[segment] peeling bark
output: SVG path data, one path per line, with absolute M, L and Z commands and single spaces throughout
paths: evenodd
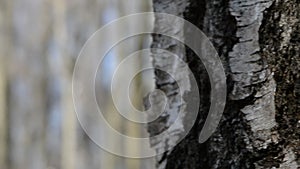
M 152 51 L 157 55 L 162 57 L 153 57 L 153 64 L 156 69 L 155 71 L 157 88 L 164 92 L 167 98 L 167 106 L 166 108 L 159 118 L 149 124 L 148 129 L 150 136 L 154 136 L 168 128 L 172 125 L 179 114 L 181 108 L 185 109 L 185 102 L 180 102 L 182 92 L 188 91 L 190 87 L 189 76 L 185 70 L 186 65 L 181 63 L 177 59 L 165 52 Z M 166 158 L 170 153 L 167 148 L 175 145 L 182 132 L 184 132 L 183 121 L 184 117 L 179 117 L 181 122 L 178 126 L 168 133 L 160 137 L 150 139 L 150 144 L 156 151 L 158 155 L 156 160 L 158 161 L 157 166 L 158 169 L 163 169 L 166 165 Z M 182 60 L 186 60 L 184 45 L 174 39 L 165 36 L 157 35 L 153 36 L 154 41 L 152 45 L 153 48 L 157 48 L 164 49 L 176 55 Z M 155 12 L 163 12 L 183 17 L 183 13 L 187 4 L 186 0 L 170 0 L 166 1 L 154 1 Z M 155 30 L 160 30 L 159 32 L 169 33 L 180 37 L 184 37 L 184 32 L 181 28 L 184 26 L 175 21 L 167 21 L 163 18 L 156 17 L 155 22 L 157 26 L 154 27 Z M 153 95 L 153 101 L 154 105 L 161 100 L 158 95 Z M 161 70 L 174 74 L 179 80 L 177 81 L 169 75 Z M 166 26 L 160 26 L 167 22 L 170 23 Z M 169 25 L 175 25 L 171 29 L 167 27 Z M 178 85 L 185 87 L 179 90 Z
M 300 10 L 299 1 L 295 0 L 257 0 L 253 1 L 247 0 L 197 0 L 167 1 L 154 0 L 154 11 L 169 13 L 183 17 L 199 27 L 209 38 L 217 50 L 226 70 L 228 89 L 228 101 L 219 128 L 207 142 L 200 144 L 197 139 L 206 118 L 209 107 L 209 92 L 210 86 L 205 68 L 190 49 L 186 49 L 170 39 L 155 35 L 153 39 L 153 46 L 166 49 L 179 55 L 186 60 L 197 79 L 201 96 L 201 100 L 198 118 L 196 124 L 185 139 L 173 149 L 158 158 L 158 168 L 272 168 L 299 168 L 300 127 L 299 106 L 299 69 L 300 65 L 299 52 L 299 16 Z M 170 85 L 174 83 L 160 72 L 156 72 L 156 83 L 158 89 L 163 89 L 166 85 L 171 86 L 165 92 L 175 92 L 176 88 Z M 158 57 L 154 57 L 154 64 L 159 61 L 161 67 L 175 63 Z M 176 115 L 176 110 L 165 112 L 166 116 Z M 166 121 L 159 121 L 160 128 L 166 127 Z M 156 20 L 156 29 L 161 29 L 160 22 Z M 154 131 L 150 125 L 149 130 L 150 134 Z M 164 85 L 159 85 L 162 80 Z

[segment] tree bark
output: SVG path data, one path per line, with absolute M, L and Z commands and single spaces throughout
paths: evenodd
M 221 121 L 216 132 L 204 143 L 199 143 L 198 138 L 206 118 L 210 103 L 210 86 L 207 74 L 203 65 L 193 52 L 178 42 L 166 36 L 153 35 L 153 47 L 159 47 L 176 54 L 186 61 L 197 80 L 200 94 L 200 107 L 197 121 L 187 137 L 172 149 L 157 157 L 157 168 L 187 169 L 194 168 L 284 168 L 298 169 L 300 165 L 300 123 L 299 106 L 300 80 L 299 76 L 300 60 L 299 56 L 300 42 L 299 24 L 300 6 L 298 0 L 266 0 L 262 1 L 258 0 L 199 0 L 153 0 L 154 11 L 177 15 L 191 22 L 201 29 L 211 41 L 223 62 L 227 77 L 227 101 L 225 110 Z M 176 101 L 175 97 L 181 97 L 177 94 L 167 95 L 176 92 L 177 88 L 173 81 L 162 72 L 156 70 L 156 87 L 166 93 L 169 105 L 178 105 L 188 107 L 189 103 Z M 167 128 L 169 117 L 179 114 L 177 109 L 167 109 L 159 119 L 149 125 L 148 130 L 151 136 L 160 131 L 158 128 Z M 179 66 L 171 66 L 177 64 L 172 60 L 156 56 L 152 59 L 154 67 L 159 68 L 163 67 L 167 70 L 177 73 L 182 73 Z M 163 25 L 160 21 L 160 17 L 155 19 L 155 29 L 163 29 Z M 151 140 L 152 145 L 159 154 L 162 150 L 156 147 L 160 140 Z M 189 83 L 189 74 L 183 80 Z M 184 25 L 178 25 L 174 24 L 183 30 Z

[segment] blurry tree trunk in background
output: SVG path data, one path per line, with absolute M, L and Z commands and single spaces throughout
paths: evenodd
M 10 21 L 11 23 L 11 5 L 10 1 L 0 1 L 0 56 L 0 164 L 1 168 L 6 169 L 7 169 L 7 152 L 9 151 L 8 146 L 8 138 L 7 115 L 8 117 L 7 110 L 7 102 L 6 98 L 7 92 L 7 69 L 6 71 L 7 58 L 10 54 L 9 55 L 11 44 L 11 36 L 10 38 L 11 33 L 10 26 L 11 26 Z
M 62 120 L 62 127 L 61 158 L 62 156 L 61 163 L 61 169 L 75 169 L 76 153 L 76 133 L 77 121 L 73 106 L 72 95 L 72 59 L 69 54 L 67 48 L 68 36 L 66 22 L 66 17 L 65 13 L 67 12 L 66 7 L 65 1 L 58 0 L 54 0 L 53 3 L 54 15 L 55 13 L 54 22 L 54 28 L 53 26 L 54 32 L 54 39 L 57 45 L 58 55 L 60 55 L 60 64 L 58 68 L 60 71 L 62 88 L 61 89 L 61 98 Z
M 0 169 L 101 169 L 109 168 L 122 169 L 141 168 L 140 166 L 151 166 L 148 159 L 129 159 L 116 156 L 105 151 L 92 142 L 79 125 L 74 112 L 72 100 L 72 73 L 75 60 L 87 39 L 103 25 L 121 16 L 149 10 L 149 1 L 141 1 L 137 0 L 126 3 L 122 1 L 98 0 L 74 0 L 70 1 L 62 0 L 29 0 L 25 1 L 19 0 L 0 0 L 0 120 Z M 109 142 L 113 142 L 125 151 L 141 151 L 141 147 L 107 137 L 107 133 L 95 127 L 94 132 Z M 138 136 L 143 128 L 135 128 L 126 123 L 116 121 L 118 130 L 123 130 Z M 138 50 L 142 45 L 142 40 L 133 42 L 129 50 Z M 111 57 L 121 60 L 125 55 L 121 52 Z M 113 104 L 109 103 L 106 108 L 109 115 L 113 109 Z M 99 119 L 91 119 L 91 125 L 98 123 Z M 120 28 L 120 30 L 115 30 L 112 34 L 128 30 Z M 136 65 L 129 65 L 139 67 L 138 60 Z M 101 93 L 105 97 L 108 93 Z M 106 38 L 109 39 L 111 35 Z
M 1 48 L 5 46 L 3 42 L 1 40 L 0 45 L 1 49 L 0 49 L 3 53 L 0 54 L 1 55 L 0 58 L 0 166 L 3 166 L 1 167 L 6 168 L 7 156 L 6 158 L 7 150 L 7 125 L 6 100 L 5 101 L 6 95 L 6 81 L 5 60 L 4 56 L 6 55 L 4 51 L 5 51 L 5 48 Z M 1 37 L 4 37 L 3 34 L 4 33 L 1 33 Z M 0 40 L 7 39 L 5 38 L 4 38 Z
M 121 54 L 118 59 L 117 65 L 126 59 L 135 52 L 142 50 L 146 40 L 148 36 L 136 36 L 126 39 L 124 42 L 125 46 L 119 45 L 123 48 Z M 143 107 L 142 98 L 144 97 L 140 91 L 139 86 L 143 86 L 143 81 L 141 81 L 141 74 L 137 74 L 136 78 L 131 80 L 131 87 L 136 89 L 132 95 L 131 99 L 132 105 L 118 104 L 124 106 L 119 109 L 121 111 L 129 112 L 131 111 L 127 108 L 132 106 L 141 111 Z M 130 94 L 130 92 L 126 85 L 123 85 L 124 79 L 132 78 L 134 77 L 128 77 L 128 74 L 137 73 L 143 63 L 141 54 L 140 52 L 139 58 L 131 62 L 126 62 L 126 70 L 118 72 L 119 73 L 123 72 L 123 74 L 117 79 L 115 83 L 119 86 L 120 93 L 125 91 Z M 121 10 L 121 15 L 125 16 L 130 14 L 131 12 L 136 13 L 146 11 L 151 8 L 150 7 L 149 1 L 144 1 L 136 0 L 128 5 L 126 1 L 120 1 L 119 8 L 123 10 Z M 123 125 L 126 129 L 124 133 L 128 136 L 141 138 L 144 137 L 146 131 L 143 125 L 137 124 L 133 122 L 126 120 L 122 120 Z M 130 142 L 126 142 L 122 139 L 122 146 L 125 152 L 133 154 L 143 153 L 139 151 L 143 151 L 142 146 L 146 145 L 133 144 Z M 120 28 L 120 31 L 130 32 L 134 32 L 141 27 L 147 25 L 148 22 L 151 22 L 150 17 L 149 20 L 137 20 L 133 21 L 129 24 L 127 28 Z M 146 161 L 138 159 L 129 159 L 125 161 L 128 169 L 135 168 L 142 168 L 142 163 Z M 126 98 L 120 97 L 115 101 L 122 103 Z M 126 115 L 133 120 L 134 113 Z M 129 49 L 128 46 L 133 46 Z M 136 26 L 139 25 L 139 28 Z M 148 61 L 150 62 L 150 58 Z
M 227 74 L 228 96 L 226 108 L 221 121 L 217 130 L 207 142 L 200 144 L 198 140 L 199 134 L 206 118 L 210 103 L 209 91 L 210 87 L 208 76 L 200 60 L 189 49 L 181 50 L 182 46 L 177 42 L 167 37 L 154 35 L 153 47 L 159 46 L 186 59 L 198 82 L 201 100 L 197 122 L 186 138 L 172 150 L 158 157 L 157 162 L 157 168 L 183 169 L 218 168 L 271 168 L 296 169 L 300 167 L 300 116 L 299 112 L 300 60 L 299 54 L 300 50 L 300 4 L 298 0 L 279 0 L 273 1 L 245 0 L 174 0 L 153 0 L 154 12 L 164 12 L 183 17 L 199 27 L 209 38 L 218 52 Z M 157 87 L 167 93 L 177 90 L 172 82 L 166 83 L 168 79 L 160 72 L 156 72 Z M 154 57 L 154 66 L 158 67 L 157 63 L 166 67 L 172 63 L 167 59 L 162 60 L 158 57 Z M 160 18 L 156 18 L 155 28 L 170 32 L 160 23 Z M 179 102 L 173 101 L 170 106 L 177 105 Z M 149 128 L 150 134 L 156 132 Z M 178 113 L 166 110 L 166 113 Z
M 45 54 L 47 50 L 46 46 L 41 46 L 47 39 L 49 28 L 49 19 L 47 14 L 46 5 L 43 1 L 23 1 L 16 0 L 13 4 L 12 18 L 13 26 L 12 28 L 13 32 L 13 48 L 11 52 L 11 56 L 7 58 L 9 61 L 8 67 L 9 75 L 8 79 L 9 87 L 9 153 L 10 167 L 13 169 L 27 168 L 36 169 L 46 168 L 45 137 L 45 123 L 46 96 L 45 94 L 46 80 L 45 76 L 46 72 L 46 59 Z M 41 26 L 34 23 L 43 23 Z M 28 8 L 24 8 L 25 4 Z

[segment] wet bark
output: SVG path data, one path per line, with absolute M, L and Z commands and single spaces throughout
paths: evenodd
M 168 13 L 183 17 L 200 28 L 211 41 L 218 52 L 227 74 L 227 104 L 221 121 L 217 130 L 209 140 L 201 145 L 198 140 L 199 134 L 205 121 L 209 107 L 210 87 L 208 76 L 202 63 L 190 49 L 183 47 L 180 43 L 173 40 L 168 37 L 153 35 L 153 46 L 165 49 L 178 55 L 187 62 L 198 82 L 201 100 L 197 122 L 184 140 L 173 149 L 157 157 L 157 168 L 188 168 L 288 168 L 297 169 L 300 165 L 300 138 L 299 93 L 300 83 L 299 72 L 300 62 L 299 51 L 300 41 L 299 32 L 300 6 L 298 0 L 279 0 L 275 1 L 269 0 L 244 1 L 240 0 L 179 0 L 171 1 L 153 0 L 154 11 Z M 172 80 L 161 72 L 156 71 L 156 87 L 167 93 L 174 93 L 177 89 Z M 165 119 L 161 118 L 149 125 L 149 133 L 153 135 L 157 132 L 157 128 L 168 128 L 168 117 L 178 113 L 175 109 L 164 111 Z M 155 56 L 152 64 L 157 68 L 164 67 L 176 72 L 178 67 L 167 67 L 174 61 Z M 167 95 L 171 105 L 184 106 L 188 107 L 189 103 L 179 103 L 173 98 L 180 97 L 176 94 Z M 163 29 L 160 18 L 156 18 L 155 29 Z M 155 143 L 151 145 L 159 152 L 161 151 Z M 188 83 L 189 79 L 183 79 Z M 150 141 L 156 143 L 155 139 Z

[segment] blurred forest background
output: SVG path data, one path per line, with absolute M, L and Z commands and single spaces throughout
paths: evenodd
M 92 142 L 79 125 L 74 109 L 72 99 L 72 72 L 77 57 L 84 44 L 92 34 L 102 26 L 119 17 L 139 12 L 146 12 L 151 10 L 151 1 L 132 0 L 128 1 L 120 0 L 25 0 L 0 0 L 0 129 L 0 169 L 115 169 L 153 168 L 153 159 L 129 159 L 116 156 L 105 151 Z M 96 83 L 101 83 L 103 87 L 96 92 L 99 99 L 104 99 L 105 113 L 111 125 L 129 135 L 140 136 L 146 134 L 146 128 L 138 127 L 110 116 L 111 112 L 116 111 L 111 100 L 106 97 L 110 89 L 109 82 L 114 70 L 123 57 L 123 53 L 130 53 L 140 49 L 150 44 L 150 37 L 144 36 L 129 39 L 126 48 L 119 48 L 107 56 L 101 71 L 103 78 L 97 79 Z M 153 88 L 151 79 L 136 78 L 133 83 L 133 103 L 138 106 L 142 106 L 143 93 L 139 92 L 143 88 L 149 90 Z M 125 151 L 142 151 L 142 145 L 134 145 L 112 138 L 104 131 L 94 129 L 97 133 Z M 138 24 L 129 25 L 125 28 L 114 30 L 107 38 L 108 42 L 116 33 L 135 28 L 131 25 L 146 25 L 137 20 Z M 143 64 L 150 64 L 149 60 L 137 60 L 128 67 L 138 67 Z M 97 121 L 91 118 L 91 125 Z M 123 88 L 120 78 L 120 90 Z M 119 97 L 120 102 L 124 99 Z M 123 72 L 125 77 L 127 72 Z

